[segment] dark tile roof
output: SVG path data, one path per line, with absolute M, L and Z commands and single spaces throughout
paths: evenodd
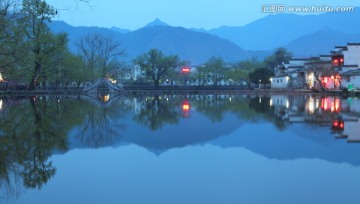
M 349 43 L 346 45 L 351 46 L 360 46 L 360 43 Z
M 346 68 L 357 68 L 360 66 L 356 65 L 344 65 L 341 67 Z

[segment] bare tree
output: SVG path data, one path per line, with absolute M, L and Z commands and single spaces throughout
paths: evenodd
M 336 73 L 331 64 L 331 62 L 318 60 L 315 60 L 315 61 L 308 63 L 307 62 L 307 66 L 308 70 L 312 71 L 314 75 L 314 77 L 318 83 L 320 87 L 321 90 L 324 90 L 325 88 L 323 85 L 322 81 L 322 77 L 327 76 L 331 76 L 336 74 Z M 337 79 L 339 83 L 340 81 L 340 79 L 339 80 L 338 78 L 334 79 L 334 84 Z
M 106 78 L 110 72 L 118 67 L 119 63 L 119 57 L 124 54 L 124 50 L 120 49 L 120 43 L 116 42 L 112 37 L 105 36 L 100 34 L 90 34 L 83 37 L 78 45 L 79 50 L 82 57 L 88 70 L 92 71 L 93 74 L 92 79 L 96 79 L 94 78 L 99 77 Z

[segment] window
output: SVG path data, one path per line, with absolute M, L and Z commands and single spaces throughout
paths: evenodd
M 346 81 L 349 82 L 351 81 L 351 77 L 350 76 L 346 76 Z

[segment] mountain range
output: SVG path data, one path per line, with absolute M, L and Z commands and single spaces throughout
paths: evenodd
M 245 51 L 231 41 L 206 33 L 193 31 L 180 27 L 175 27 L 169 26 L 156 19 L 155 21 L 140 29 L 133 31 L 127 31 L 123 29 L 115 28 L 110 29 L 95 27 L 74 27 L 69 25 L 64 22 L 56 21 L 51 24 L 51 28 L 55 33 L 66 32 L 70 40 L 70 46 L 71 50 L 76 51 L 77 47 L 76 45 L 82 37 L 88 34 L 100 33 L 103 35 L 112 37 L 115 41 L 120 42 L 121 46 L 125 51 L 125 55 L 123 56 L 123 60 L 130 63 L 134 58 L 154 48 L 159 49 L 167 55 L 173 54 L 179 56 L 181 60 L 187 61 L 194 65 L 200 64 L 212 57 L 220 57 L 229 62 L 234 62 L 258 56 L 259 57 L 264 57 L 269 53 L 263 52 Z
M 70 47 L 73 51 L 77 50 L 76 45 L 82 37 L 88 34 L 100 33 L 106 36 L 110 36 L 120 43 L 126 54 L 122 59 L 126 62 L 130 62 L 136 57 L 154 48 L 161 50 L 166 54 L 177 54 L 182 60 L 190 62 L 193 66 L 203 63 L 208 59 L 212 57 L 220 57 L 229 62 L 235 62 L 255 57 L 261 59 L 271 54 L 273 50 L 279 47 L 285 47 L 297 57 L 305 57 L 323 54 L 327 54 L 337 45 L 344 45 L 348 42 L 360 42 L 360 27 L 355 25 L 360 17 L 360 9 L 356 8 L 353 12 L 341 13 L 327 13 L 316 15 L 274 14 L 255 21 L 247 25 L 239 27 L 234 27 L 224 26 L 214 29 L 209 30 L 201 29 L 189 29 L 171 26 L 157 19 L 149 23 L 142 28 L 134 31 L 116 27 L 109 28 L 91 27 L 75 27 L 60 21 L 53 21 L 50 28 L 56 33 L 63 32 L 69 33 Z
M 225 39 L 228 39 L 245 49 L 252 50 L 270 50 L 281 46 L 285 46 L 295 40 L 305 35 L 308 35 L 317 32 L 326 28 L 335 31 L 347 34 L 356 34 L 360 33 L 360 27 L 356 26 L 360 17 L 360 8 L 355 8 L 353 12 L 346 12 L 342 13 L 332 12 L 316 15 L 299 15 L 286 13 L 269 15 L 244 26 L 236 27 L 223 26 L 219 28 L 209 30 L 206 32 L 216 35 Z

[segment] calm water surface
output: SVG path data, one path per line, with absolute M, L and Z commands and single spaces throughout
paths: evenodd
M 355 98 L 347 98 L 311 96 L 289 96 L 275 95 L 271 96 L 221 95 L 175 96 L 124 97 L 114 98 L 102 95 L 97 98 L 81 97 L 0 97 L 0 203 L 34 203 L 38 204 L 59 203 L 152 203 L 156 204 L 181 203 L 322 203 L 360 203 L 360 173 L 360 100 Z

